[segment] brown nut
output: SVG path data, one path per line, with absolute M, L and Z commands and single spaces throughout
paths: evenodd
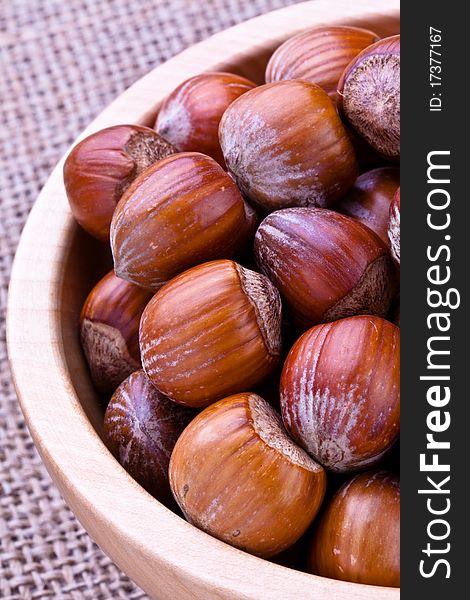
M 310 571 L 318 575 L 358 583 L 382 586 L 400 587 L 400 486 L 398 477 L 384 471 L 359 474 L 344 485 L 335 495 L 320 518 L 313 540 L 309 557 Z
M 353 59 L 345 69 L 338 85 L 339 107 L 352 127 L 378 152 L 385 157 L 394 160 L 400 159 L 400 36 L 398 35 L 383 39 L 368 47 Z
M 334 209 L 341 213 L 356 219 L 371 229 L 388 245 L 388 234 L 387 234 L 391 201 L 400 183 L 400 176 L 399 169 L 392 167 L 382 167 L 364 173 L 358 177 L 353 187 L 348 194 L 335 205 Z
M 210 157 L 197 153 L 180 153 L 159 161 L 134 181 L 117 206 L 111 225 L 111 242 L 115 271 L 118 276 L 150 290 L 156 290 L 173 277 L 190 267 L 209 260 L 221 258 L 233 258 L 245 247 L 248 231 L 253 229 L 252 211 L 246 205 L 232 178 Z
M 316 324 L 358 314 L 372 314 L 386 316 L 393 292 L 392 265 L 388 249 L 375 233 L 358 221 L 329 210 L 313 208 L 290 208 L 274 212 L 267 216 L 258 229 L 255 239 L 255 256 L 262 272 L 267 275 L 279 290 L 288 308 L 293 321 L 300 327 L 305 329 Z
M 105 393 L 112 393 L 124 379 L 135 370 L 141 368 L 138 336 L 140 319 L 142 313 L 151 296 L 148 292 L 115 276 L 113 272 L 109 273 L 97 283 L 88 296 L 82 308 L 80 316 L 80 334 L 82 347 L 89 366 L 93 383 L 98 390 Z
M 175 152 L 173 146 L 149 128 L 135 125 L 116 125 L 102 130 L 90 135 L 75 146 L 67 157 L 64 166 L 64 184 L 73 215 L 80 225 L 91 235 L 103 241 L 109 241 L 109 234 L 111 219 L 118 202 L 124 192 L 138 175 L 158 160 Z
M 391 254 L 398 266 L 400 265 L 400 188 L 398 188 L 391 203 L 390 208 L 388 227 L 388 237 L 390 242 Z
M 281 344 L 280 336 L 281 304 L 278 292 L 266 277 L 230 261 L 222 260 L 203 264 L 188 270 L 172 280 L 158 292 L 150 302 L 142 317 L 140 331 L 140 344 L 144 369 L 155 386 L 174 401 L 194 407 L 206 406 L 230 394 L 249 389 L 273 371 L 279 359 Z
M 231 104 L 222 117 L 219 130 L 220 141 L 226 164 L 243 193 L 253 201 L 268 210 L 294 206 L 328 206 L 347 192 L 357 177 L 358 169 L 353 147 L 331 100 L 319 86 L 303 81 L 281 81 L 256 88 L 248 92 Z
M 356 55 L 368 46 L 380 39 L 374 32 L 362 28 L 347 26 L 326 26 L 316 28 L 300 33 L 284 42 L 274 53 L 268 63 L 266 71 L 266 83 L 276 82 L 274 81 L 301 79 L 319 85 L 335 102 L 338 83 L 345 68 Z
M 325 467 L 337 472 L 346 472 L 375 464 L 392 445 L 399 434 L 400 391 L 399 386 L 399 358 L 400 336 L 399 329 L 387 320 L 369 316 L 357 316 L 314 327 L 301 336 L 292 348 L 285 362 L 280 382 L 280 399 L 284 424 L 294 440 Z
M 171 453 L 180 434 L 194 416 L 194 412 L 171 401 L 155 389 L 146 376 L 142 369 L 131 374 L 117 389 L 109 402 L 104 419 L 104 431 L 106 443 L 115 457 L 131 476 L 151 494 L 160 501 L 170 506 L 174 503 L 168 480 L 168 470 Z
M 256 84 L 240 76 L 231 73 L 215 72 L 201 74 L 189 79 L 176 88 L 164 102 L 158 114 L 155 126 L 156 131 L 175 146 L 181 152 L 190 151 L 201 152 L 214 158 L 221 166 L 225 165 L 218 138 L 218 129 L 221 117 L 230 104 L 247 91 L 254 88 Z
M 324 497 L 326 479 L 324 470 L 288 437 L 276 412 L 260 397 L 251 393 L 243 393 L 226 398 L 207 408 L 192 421 L 179 438 L 172 453 L 169 472 L 171 489 L 188 521 L 214 536 L 232 545 L 262 557 L 275 555 L 295 543 L 305 531 L 314 518 Z

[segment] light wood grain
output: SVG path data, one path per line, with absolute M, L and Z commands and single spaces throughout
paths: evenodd
M 35 443 L 50 473 L 69 505 L 90 534 L 110 557 L 151 596 L 158 599 L 295 600 L 398 600 L 399 590 L 346 583 L 308 575 L 267 562 L 234 549 L 196 529 L 155 501 L 134 482 L 112 457 L 100 439 L 101 413 L 78 345 L 77 322 L 79 308 L 90 286 L 109 265 L 109 254 L 77 228 L 71 217 L 63 186 L 61 161 L 53 172 L 35 204 L 23 233 L 13 269 L 9 295 L 8 334 L 9 356 L 20 402 Z M 120 123 L 152 123 L 161 101 L 181 81 L 202 71 L 231 70 L 261 81 L 268 56 L 281 41 L 306 27 L 324 24 L 355 24 L 375 29 L 381 36 L 396 33 L 399 28 L 399 0 L 318 0 L 300 4 L 254 19 L 215 36 L 168 61 L 137 82 L 105 110 L 80 137 L 107 126 Z

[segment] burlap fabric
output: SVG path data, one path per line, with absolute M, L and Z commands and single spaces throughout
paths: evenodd
M 13 389 L 6 356 L 4 318 L 10 269 L 20 233 L 32 204 L 53 166 L 80 131 L 115 97 L 146 72 L 188 46 L 216 32 L 261 13 L 293 3 L 297 0 L 0 0 L 0 310 L 0 598 L 6 599 L 134 599 L 147 597 L 94 544 L 66 506 L 40 461 L 24 423 Z

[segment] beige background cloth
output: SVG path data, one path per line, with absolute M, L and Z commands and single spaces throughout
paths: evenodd
M 7 363 L 4 322 L 9 274 L 19 236 L 33 202 L 56 162 L 85 126 L 113 99 L 143 74 L 188 46 L 246 19 L 295 2 L 297 0 L 0 0 L 0 419 L 0 598 L 36 600 L 48 598 L 81 600 L 134 599 L 147 597 L 95 545 L 64 503 L 37 455 L 18 406 Z

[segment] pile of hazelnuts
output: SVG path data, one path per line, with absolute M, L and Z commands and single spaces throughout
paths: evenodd
M 109 400 L 104 417 L 105 440 L 118 461 L 149 493 L 201 529 L 237 548 L 327 577 L 386 586 L 399 586 L 399 486 L 396 444 L 399 433 L 399 238 L 400 36 L 381 39 L 371 31 L 354 27 L 323 27 L 301 33 L 279 46 L 268 62 L 264 86 L 232 73 L 205 73 L 185 81 L 162 103 L 153 128 L 122 124 L 96 132 L 75 146 L 64 164 L 65 187 L 75 219 L 88 233 L 111 246 L 115 269 L 98 282 L 84 303 L 80 318 L 81 341 L 95 387 Z

